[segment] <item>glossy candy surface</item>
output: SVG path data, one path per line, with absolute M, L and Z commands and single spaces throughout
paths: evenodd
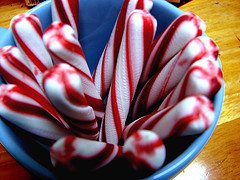
M 43 78 L 43 87 L 48 97 L 55 107 L 63 114 L 64 118 L 67 122 L 71 129 L 77 136 L 96 140 L 98 137 L 98 126 L 96 118 L 93 109 L 89 104 L 83 92 L 81 76 L 76 69 L 67 64 L 61 63 L 46 71 Z
M 160 104 L 163 100 L 169 93 L 179 82 L 183 77 L 185 73 L 191 65 L 196 61 L 206 59 L 216 61 L 217 59 L 219 49 L 215 43 L 209 38 L 204 36 L 199 36 L 186 43 L 188 44 L 168 62 L 162 69 L 149 79 L 142 89 L 137 98 L 136 102 L 134 102 L 134 110 L 132 119 L 135 119 L 137 117 L 141 117 L 141 115 L 145 115 L 150 112 Z M 190 90 L 191 92 L 191 88 L 189 86 Z
M 130 15 L 124 33 L 123 38 L 120 49 L 115 72 L 109 94 L 107 102 L 105 114 L 101 128 L 100 133 L 100 141 L 117 144 L 121 136 L 127 117 L 129 111 L 130 105 L 133 99 L 137 86 L 144 64 L 145 58 L 144 54 L 148 49 L 153 39 L 156 27 L 156 23 L 155 19 L 151 14 L 146 11 L 140 10 L 134 10 Z M 145 37 L 145 31 L 148 32 Z
M 131 12 L 136 9 L 140 9 L 148 11 L 152 10 L 153 2 L 152 0 L 125 0 L 122 6 L 115 24 L 109 40 L 106 45 L 100 59 L 99 58 L 98 64 L 94 72 L 93 79 L 96 86 L 102 98 L 106 97 L 107 94 L 109 90 L 113 77 L 116 66 L 117 61 L 120 47 L 122 40 L 123 35 L 127 20 Z
M 43 38 L 45 44 L 50 53 L 54 60 L 54 64 L 63 63 L 67 63 L 74 67 L 78 70 L 81 77 L 82 84 L 84 93 L 88 102 L 90 106 L 92 106 L 95 112 L 96 116 L 100 119 L 102 119 L 104 111 L 105 106 L 102 99 L 95 86 L 93 82 L 92 77 L 81 46 L 71 26 L 65 24 L 61 22 L 54 22 L 48 27 L 44 33 Z

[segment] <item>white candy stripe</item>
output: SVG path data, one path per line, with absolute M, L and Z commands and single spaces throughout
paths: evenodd
M 137 99 L 134 103 L 134 109 L 132 119 L 135 119 L 142 116 L 147 114 L 156 108 L 163 100 L 169 93 L 178 83 L 182 78 L 190 65 L 200 59 L 216 60 L 218 53 L 218 48 L 216 44 L 210 39 L 207 37 L 201 36 L 193 39 L 177 54 L 163 67 L 161 71 L 157 72 L 152 78 L 150 78 L 142 89 Z
M 36 15 L 24 14 L 20 14 L 16 16 L 11 20 L 11 27 L 15 41 L 17 45 L 22 52 L 26 57 L 27 61 L 32 72 L 36 78 L 39 84 L 41 84 L 42 75 L 48 68 L 52 67 L 52 60 L 49 54 L 46 49 L 42 40 L 42 29 L 40 21 Z
M 45 110 L 66 127 L 69 127 L 66 123 L 49 101 L 45 95 L 31 72 L 28 68 L 26 64 L 25 60 L 18 48 L 11 46 L 7 46 L 5 47 L 0 49 L 0 68 L 1 74 L 5 80 L 9 83 L 18 85 L 21 88 L 25 90 L 25 93 L 39 103 Z
M 203 59 L 196 62 L 192 64 L 181 81 L 179 83 L 170 93 L 164 100 L 158 109 L 159 110 L 163 109 L 176 103 L 188 96 L 200 94 L 200 95 L 204 95 L 210 98 L 212 98 L 217 92 L 221 87 L 223 83 L 223 79 L 222 72 L 217 62 L 210 60 Z
M 109 144 L 102 142 L 94 141 L 81 138 L 79 138 L 72 136 L 68 136 L 58 140 L 51 148 L 51 151 L 50 151 L 52 162 L 54 166 L 58 166 L 60 165 L 72 171 L 82 171 L 83 169 L 90 172 L 93 170 L 96 170 L 108 165 L 111 161 L 113 161 L 121 155 L 122 155 L 122 147 L 117 145 Z M 72 163 L 73 161 L 79 163 Z M 79 165 L 80 167 L 76 166 Z
M 175 19 L 163 33 L 160 38 L 157 39 L 157 41 L 153 47 L 144 69 L 140 80 L 140 85 L 144 85 L 147 80 L 153 75 L 157 72 L 176 54 L 192 39 L 198 36 L 202 35 L 202 34 L 205 30 L 205 24 L 199 17 L 192 13 L 187 12 Z
M 55 22 L 44 32 L 43 39 L 46 46 L 53 58 L 55 64 L 62 63 L 67 63 L 76 68 L 79 72 L 81 76 L 82 83 L 85 96 L 90 106 L 92 106 L 95 112 L 96 116 L 100 119 L 103 117 L 103 113 L 105 108 L 102 100 L 93 82 L 91 74 L 79 41 L 75 37 L 73 30 L 69 25 L 64 24 L 61 22 Z
M 214 119 L 214 108 L 213 104 L 207 97 L 203 96 L 191 96 L 184 99 L 173 106 L 160 110 L 155 111 L 148 115 L 141 117 L 125 127 L 123 134 L 123 139 L 126 140 L 129 136 L 135 132 L 140 129 L 144 129 L 153 131 L 158 134 L 161 139 L 165 139 L 171 136 L 176 135 L 181 135 L 179 136 L 187 135 L 191 135 L 198 134 L 206 130 L 210 126 Z
M 64 63 L 56 65 L 50 69 L 44 74 L 43 81 L 43 86 L 46 93 L 48 97 L 53 104 L 61 113 L 65 115 L 65 119 L 67 119 L 68 123 L 77 135 L 87 137 L 91 139 L 97 139 L 98 135 L 98 130 L 97 121 L 94 112 L 92 108 L 88 103 L 83 92 L 82 87 L 81 77 L 77 70 L 69 65 Z M 74 119 L 75 123 L 71 123 L 69 119 Z M 83 126 L 84 122 L 89 126 Z M 82 129 L 82 131 L 77 132 Z M 87 129 L 83 129 L 84 127 Z M 94 130 L 94 132 L 90 131 Z M 79 126 L 78 124 L 79 121 Z
M 52 0 L 51 7 L 53 23 L 55 21 L 60 21 L 71 26 L 74 30 L 76 37 L 78 37 L 78 23 L 79 5 L 79 0 Z
M 131 12 L 136 9 L 141 9 L 145 10 L 150 11 L 153 5 L 153 1 L 151 0 L 124 0 L 123 4 L 112 32 L 109 40 L 101 56 L 97 66 L 94 72 L 93 79 L 96 87 L 98 91 L 102 98 L 105 98 L 109 90 L 112 80 L 117 61 L 119 51 L 126 22 Z
M 0 87 L 0 115 L 6 120 L 20 128 L 31 133 L 47 139 L 56 140 L 60 138 L 70 134 L 68 131 L 57 123 L 55 121 L 50 114 L 47 113 L 35 100 L 30 97 L 25 95 L 20 87 L 15 85 L 7 84 L 9 85 L 2 84 Z
M 101 127 L 100 134 L 100 141 L 104 141 L 109 143 L 118 144 L 128 113 L 131 101 L 132 101 L 142 70 L 144 62 L 144 55 L 150 45 L 155 32 L 156 26 L 156 20 L 147 11 L 139 10 L 134 10 L 129 17 L 123 37 L 122 43 L 120 49 L 115 72 L 108 99 L 104 119 Z M 147 30 L 149 37 L 143 36 Z

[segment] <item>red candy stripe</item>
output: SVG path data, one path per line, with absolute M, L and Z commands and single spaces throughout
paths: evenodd
M 199 95 L 200 96 L 192 96 L 185 98 L 176 104 L 167 108 L 160 110 L 155 111 L 148 115 L 142 117 L 136 120 L 125 127 L 123 134 L 123 139 L 126 140 L 132 134 L 138 130 L 143 129 L 154 131 L 161 139 L 165 139 L 174 135 L 179 135 L 181 136 L 198 134 L 206 130 L 210 126 L 214 119 L 214 108 L 213 104 L 207 97 Z
M 121 136 L 123 128 L 125 124 L 131 101 L 132 101 L 142 70 L 144 62 L 144 55 L 151 43 L 155 33 L 156 25 L 156 20 L 146 11 L 138 10 L 134 10 L 129 17 L 123 37 L 122 43 L 120 49 L 116 69 L 111 86 L 104 118 L 100 132 L 100 141 L 104 141 L 110 143 L 117 144 Z M 148 37 L 144 37 L 146 29 L 148 33 L 149 31 Z
M 26 55 L 27 60 L 30 68 L 32 72 L 36 78 L 39 84 L 41 83 L 42 74 L 49 68 L 52 67 L 52 60 L 45 47 L 42 40 L 42 29 L 40 21 L 36 15 L 24 14 L 20 14 L 16 16 L 11 20 L 11 27 L 15 41 L 17 45 L 24 55 Z
M 97 89 L 100 94 L 102 98 L 105 98 L 107 94 L 111 84 L 118 57 L 120 47 L 124 30 L 124 29 L 127 19 L 132 11 L 136 9 L 141 9 L 149 11 L 151 10 L 153 4 L 152 0 L 125 0 L 123 3 L 122 7 L 109 40 L 104 50 L 96 68 L 94 72 L 93 79 Z
M 223 83 L 223 79 L 222 72 L 218 64 L 214 61 L 204 59 L 199 61 L 198 61 L 191 65 L 191 66 L 188 70 L 183 78 L 179 83 L 170 93 L 164 100 L 158 109 L 159 110 L 163 109 L 176 103 L 188 96 L 195 95 L 199 94 L 204 95 L 210 98 L 214 97 L 214 96 L 218 91 L 221 87 Z
M 160 36 L 155 42 L 148 59 L 142 75 L 140 81 L 140 85 L 144 85 L 147 80 L 153 75 L 157 72 L 176 54 L 192 39 L 196 37 L 201 35 L 205 30 L 205 23 L 198 17 L 192 13 L 187 12 L 177 18 L 176 18 Z
M 64 24 L 61 22 L 55 22 L 47 28 L 48 29 L 44 32 L 43 39 L 46 46 L 52 56 L 54 61 L 56 64 L 61 63 L 66 63 L 77 69 L 81 77 L 83 88 L 84 93 L 87 100 L 90 106 L 92 106 L 96 115 L 100 120 L 103 116 L 104 110 L 105 110 L 105 106 L 93 82 L 91 74 L 79 41 L 75 37 L 73 30 L 69 25 Z
M 80 137 L 96 140 L 98 137 L 98 126 L 96 118 L 92 107 L 90 107 L 84 94 L 82 88 L 81 76 L 76 69 L 67 64 L 62 63 L 55 66 L 47 71 L 46 72 L 43 78 L 43 86 L 45 91 L 47 95 L 50 100 L 59 111 L 63 114 L 65 119 L 68 123 L 72 130 Z
M 154 110 L 163 100 L 167 95 L 178 83 L 180 81 L 191 64 L 201 59 L 217 60 L 218 48 L 214 42 L 209 38 L 204 36 L 200 36 L 193 39 L 177 54 L 163 67 L 161 71 L 157 72 L 145 85 L 138 96 L 136 102 L 134 102 L 134 110 L 132 119 L 145 115 Z
M 25 94 L 33 99 L 41 105 L 45 110 L 66 127 L 68 128 L 67 124 L 61 116 L 52 105 L 47 98 L 40 87 L 37 83 L 31 72 L 27 67 L 27 63 L 18 48 L 10 46 L 6 46 L 6 47 L 0 49 L 0 68 L 1 74 L 5 80 L 9 83 L 18 85 L 20 88 L 24 89 Z
M 6 120 L 20 128 L 31 133 L 50 140 L 56 140 L 64 136 L 71 134 L 57 122 L 53 121 L 52 116 L 39 105 L 35 100 L 28 96 L 26 94 L 23 89 L 15 85 L 9 84 L 2 84 L 0 87 L 0 114 L 4 121 Z
M 165 160 L 166 156 L 166 149 L 162 141 L 158 136 L 157 134 L 151 131 L 143 130 L 139 130 L 132 134 L 125 142 L 123 148 L 123 153 L 125 157 L 129 159 L 129 161 L 134 169 L 137 171 L 142 171 L 153 172 L 160 168 L 163 164 Z
M 78 18 L 79 10 L 79 0 L 53 0 L 51 4 L 52 16 L 53 22 L 56 21 L 60 21 L 69 25 L 74 29 L 76 37 L 78 37 L 78 22 L 79 16 Z
M 117 145 L 109 144 L 102 142 L 94 141 L 76 137 L 72 136 L 68 136 L 58 140 L 51 148 L 50 152 L 53 165 L 57 167 L 62 166 L 71 171 L 82 171 L 84 167 L 84 171 L 91 171 L 96 170 L 108 165 L 111 162 L 118 158 L 122 153 L 122 147 Z

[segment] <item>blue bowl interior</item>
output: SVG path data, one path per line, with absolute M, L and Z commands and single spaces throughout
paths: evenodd
M 81 43 L 91 71 L 92 73 L 96 66 L 99 58 L 111 33 L 113 27 L 123 0 L 114 1 L 110 0 L 81 0 L 81 4 L 79 13 L 79 26 L 80 32 L 79 39 Z M 0 141 L 14 158 L 18 161 L 30 171 L 38 177 L 50 179 L 55 179 L 56 177 L 52 168 L 49 155 L 48 147 L 46 144 L 42 144 L 37 138 L 30 136 L 26 133 L 15 127 L 5 121 L 0 120 Z M 179 147 L 183 147 L 175 153 L 176 148 L 170 144 L 178 144 L 171 142 L 171 138 L 167 143 L 167 149 L 168 157 L 164 166 L 148 178 L 146 179 L 166 179 L 176 174 L 195 158 L 205 145 L 211 136 L 216 126 L 220 115 L 223 102 L 224 92 L 224 88 L 223 86 L 214 99 L 215 111 L 216 116 L 214 122 L 209 129 L 199 136 L 192 136 L 179 139 Z M 155 0 L 153 8 L 151 12 L 158 22 L 157 35 L 163 31 L 174 19 L 182 13 L 182 11 L 168 3 L 161 0 Z M 37 15 L 41 21 L 44 30 L 52 22 L 51 15 L 50 1 L 45 1 L 28 12 Z M 10 28 L 0 40 L 0 47 L 8 45 L 15 45 Z M 4 82 L 2 79 L 0 83 Z

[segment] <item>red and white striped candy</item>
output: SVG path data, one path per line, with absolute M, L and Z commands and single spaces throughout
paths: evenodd
M 122 155 L 122 147 L 115 145 L 97 141 L 89 140 L 72 136 L 68 136 L 58 140 L 58 141 L 53 144 L 50 151 L 52 164 L 56 167 L 64 167 L 71 171 L 76 171 L 83 172 L 96 170 L 107 165 L 112 161 L 113 161 L 117 158 Z
M 22 77 L 27 84 L 30 84 L 37 89 L 39 89 L 40 86 L 37 81 L 35 77 L 31 71 L 28 65 L 28 63 L 26 59 L 23 55 L 21 51 L 17 47 L 8 45 L 10 46 L 7 46 L 0 48 L 0 66 L 2 70 L 1 74 L 4 76 L 5 73 L 6 79 L 4 80 L 10 81 L 11 84 L 10 76 L 7 76 L 7 71 L 9 71 L 9 74 L 12 74 L 12 76 L 17 77 Z M 16 69 L 14 71 L 10 69 L 11 65 L 13 69 Z M 18 79 L 21 80 L 21 78 Z M 6 71 L 3 70 L 5 69 Z
M 118 57 L 120 47 L 124 30 L 125 25 L 130 14 L 133 10 L 137 9 L 141 9 L 145 10 L 150 11 L 153 5 L 153 1 L 151 0 L 124 0 L 123 4 L 112 32 L 109 40 L 103 52 L 96 68 L 94 72 L 93 79 L 97 89 L 103 99 L 106 96 L 110 87 L 112 80 Z M 148 32 L 146 31 L 142 33 L 148 34 Z M 144 56 L 148 55 L 145 52 Z
M 88 139 L 92 139 L 96 140 L 98 137 L 98 126 L 96 118 L 93 110 L 91 106 L 89 106 L 82 89 L 81 79 L 80 75 L 76 69 L 67 64 L 62 63 L 55 66 L 47 71 L 46 72 L 43 77 L 43 87 L 48 97 L 52 103 L 61 113 L 65 115 L 65 118 L 71 128 L 79 137 L 83 137 Z
M 110 90 L 108 99 L 104 118 L 100 132 L 100 141 L 104 141 L 110 143 L 117 144 L 121 136 L 122 132 L 128 113 L 131 102 L 133 99 L 141 73 L 143 68 L 145 55 L 144 55 L 148 49 L 148 46 L 152 40 L 156 27 L 156 20 L 151 14 L 146 11 L 140 10 L 134 10 L 129 17 L 123 37 L 122 43 L 120 49 L 115 72 Z M 149 32 L 146 37 L 144 32 L 145 30 Z
M 185 13 L 174 20 L 157 40 L 154 44 L 149 57 L 147 61 L 140 80 L 140 84 L 142 85 L 153 75 L 158 71 L 176 54 L 192 39 L 198 36 L 202 35 L 206 28 L 205 24 L 199 17 L 192 13 L 188 12 Z
M 123 155 L 127 157 L 135 170 L 142 170 L 153 171 L 153 172 L 160 168 L 163 164 L 165 160 L 166 156 L 166 150 L 165 146 L 162 141 L 158 136 L 157 134 L 152 131 L 144 130 L 139 130 L 134 133 L 128 138 L 126 140 L 123 147 Z
M 92 77 L 81 46 L 78 40 L 74 34 L 72 27 L 61 22 L 55 22 L 51 25 L 50 25 L 44 33 L 43 38 L 44 42 L 46 46 L 53 58 L 56 64 L 61 63 L 67 63 L 76 68 L 79 72 L 81 76 L 82 83 L 85 96 L 90 106 L 92 106 L 96 115 L 100 120 L 103 116 L 104 110 L 105 109 L 104 104 L 93 82 Z
M 154 131 L 163 140 L 174 135 L 183 136 L 188 135 L 192 135 L 201 133 L 207 129 L 212 123 L 214 119 L 214 105 L 207 97 L 198 95 L 200 96 L 191 96 L 184 99 L 178 103 L 173 106 L 160 110 L 155 111 L 148 115 L 141 117 L 125 127 L 123 134 L 123 139 L 125 140 L 135 132 L 138 130 L 143 129 Z
M 71 26 L 74 30 L 76 37 L 78 37 L 78 23 L 79 5 L 80 1 L 78 0 L 52 0 L 51 7 L 52 17 L 52 21 L 60 21 Z
M 42 74 L 49 68 L 53 66 L 52 60 L 49 54 L 46 49 L 42 40 L 42 30 L 41 23 L 37 16 L 33 14 L 19 14 L 14 17 L 11 21 L 11 27 L 15 41 L 17 45 L 24 55 L 25 55 L 31 70 L 34 75 L 39 83 L 40 84 L 41 84 Z
M 27 64 L 24 58 L 24 57 L 18 48 L 13 46 L 7 46 L 0 49 L 0 70 L 1 74 L 6 81 L 11 84 L 15 84 L 19 86 L 20 88 L 24 90 L 27 95 L 39 103 L 42 107 L 43 108 L 56 119 L 66 127 L 68 128 L 68 125 L 66 123 L 49 101 L 43 92 L 32 73 Z
M 4 118 L 4 120 L 8 121 L 13 124 L 22 129 L 31 133 L 47 139 L 56 140 L 64 136 L 72 134 L 69 132 L 59 124 L 53 120 L 52 116 L 46 111 L 33 99 L 25 94 L 24 90 L 19 87 L 15 85 L 9 84 L 2 84 L 0 87 L 0 116 Z
M 136 119 L 136 117 L 140 117 L 147 114 L 156 108 L 157 104 L 159 106 L 160 103 L 167 95 L 178 83 L 182 78 L 190 65 L 200 59 L 205 59 L 216 60 L 219 50 L 216 44 L 212 40 L 205 36 L 200 36 L 193 39 L 177 54 L 163 67 L 163 69 L 150 78 L 142 89 L 135 103 L 134 104 L 133 119 Z
M 222 72 L 217 62 L 209 60 L 204 59 L 196 62 L 192 64 L 181 81 L 179 83 L 170 93 L 164 100 L 158 109 L 158 110 L 163 109 L 176 103 L 188 96 L 201 94 L 211 98 L 216 94 L 221 87 L 223 83 L 223 79 Z

